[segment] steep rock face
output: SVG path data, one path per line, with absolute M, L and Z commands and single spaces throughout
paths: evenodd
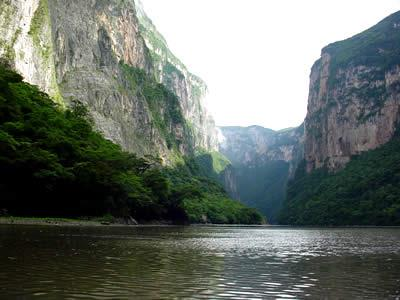
M 62 102 L 59 92 L 55 71 L 54 58 L 52 54 L 53 50 L 53 45 L 48 6 L 46 1 L 33 0 L 29 1 L 11 0 L 0 1 L 0 58 L 1 62 L 10 65 L 23 75 L 26 81 L 39 86 L 43 90 L 49 93 L 57 102 Z
M 350 160 L 351 156 L 368 150 L 374 149 L 387 142 L 393 137 L 399 120 L 400 94 L 400 11 L 381 21 L 375 26 L 347 40 L 331 44 L 323 49 L 321 57 L 313 66 L 310 77 L 310 87 L 307 117 L 305 121 L 305 156 L 308 172 L 325 166 L 332 170 L 340 169 Z
M 294 172 L 296 166 L 303 153 L 302 149 L 303 137 L 303 124 L 299 127 L 280 131 L 276 131 L 258 126 L 244 127 L 220 127 L 222 134 L 222 138 L 220 142 L 220 151 L 231 161 L 234 166 L 243 165 L 250 166 L 254 166 L 272 161 L 284 161 L 290 165 L 290 175 Z
M 166 148 L 159 133 L 151 129 L 151 116 L 145 102 L 129 90 L 124 82 L 125 76 L 120 70 L 119 61 L 123 61 L 130 66 L 151 70 L 148 52 L 139 34 L 137 21 L 133 4 L 126 2 L 117 5 L 111 1 L 67 1 L 57 0 L 49 2 L 49 8 L 53 38 L 54 57 L 56 69 L 56 75 L 63 98 L 67 101 L 76 99 L 86 103 L 91 110 L 97 126 L 106 136 L 126 149 L 141 154 L 149 154 L 148 150 L 153 149 L 157 142 L 161 145 L 157 151 L 167 154 Z
M 220 143 L 220 152 L 226 156 L 231 162 L 234 169 L 233 175 L 238 199 L 246 204 L 257 208 L 266 215 L 269 223 L 275 223 L 282 203 L 285 197 L 287 181 L 293 176 L 295 170 L 303 155 L 303 126 L 296 128 L 279 131 L 275 131 L 258 126 L 245 127 L 220 127 L 222 137 Z
M 191 93 L 191 86 L 180 84 L 172 85 L 161 79 L 158 70 L 159 66 L 154 61 L 151 51 L 146 44 L 142 34 L 144 28 L 139 22 L 134 1 L 77 0 L 73 1 L 53 0 L 8 0 L 0 2 L 0 57 L 24 76 L 25 80 L 40 87 L 63 105 L 78 100 L 88 105 L 96 126 L 106 137 L 119 144 L 126 150 L 142 155 L 151 154 L 160 155 L 166 163 L 172 162 L 179 155 L 192 153 L 194 147 L 201 146 L 207 150 L 213 149 L 213 122 L 190 127 L 190 118 L 209 119 L 200 103 L 193 113 L 188 112 L 192 107 L 185 95 Z M 170 107 L 173 97 L 151 82 L 151 78 L 167 85 L 178 97 L 180 108 Z M 144 70 L 144 75 L 136 70 Z M 143 76 L 150 79 L 144 82 Z M 187 118 L 181 120 L 180 114 Z
M 159 81 L 166 85 L 169 88 L 181 99 L 181 105 L 185 118 L 189 120 L 193 130 L 195 146 L 209 150 L 217 150 L 218 146 L 218 136 L 214 121 L 204 107 L 203 100 L 207 93 L 207 86 L 200 78 L 190 73 L 186 67 L 169 49 L 166 41 L 143 10 L 143 6 L 139 0 L 135 0 L 138 4 L 138 16 L 141 32 L 149 49 L 154 65 L 156 75 Z

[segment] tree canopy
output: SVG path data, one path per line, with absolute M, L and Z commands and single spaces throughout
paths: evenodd
M 149 157 L 141 158 L 126 152 L 94 130 L 87 108 L 78 102 L 74 102 L 69 109 L 60 108 L 47 94 L 42 92 L 36 87 L 23 82 L 20 75 L 0 65 L 0 209 L 7 209 L 10 214 L 30 216 L 58 216 L 63 217 L 98 216 L 109 214 L 116 216 L 132 216 L 139 220 L 152 220 L 165 219 L 183 222 L 198 222 L 205 220 L 212 222 L 235 223 L 260 223 L 263 219 L 256 211 L 248 208 L 228 198 L 223 190 L 215 181 L 193 174 L 186 165 L 169 168 L 160 166 L 157 159 Z

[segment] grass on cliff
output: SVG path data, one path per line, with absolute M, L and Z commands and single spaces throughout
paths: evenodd
M 296 225 L 400 225 L 400 137 L 396 136 L 393 140 L 377 149 L 371 150 L 353 158 L 344 169 L 332 174 L 323 169 L 313 171 L 311 174 L 306 174 L 303 166 L 299 168 L 296 178 L 289 184 L 287 199 L 281 211 L 280 223 Z
M 50 41 L 51 37 L 50 38 L 50 33 L 46 31 L 46 24 L 50 22 L 50 18 L 48 4 L 48 0 L 39 0 L 38 6 L 33 16 L 30 26 L 29 34 L 32 38 L 32 40 L 36 48 L 39 49 L 43 59 L 47 61 L 51 55 L 51 46 L 42 43 L 42 38 L 46 39 L 46 41 Z M 47 35 L 46 37 L 42 37 L 43 33 Z
M 216 151 L 210 152 L 203 150 L 197 152 L 193 160 L 198 164 L 199 170 L 202 174 L 210 174 L 212 173 L 216 176 L 220 175 L 227 167 L 231 165 L 231 163 L 228 158 L 227 158 L 222 154 Z
M 395 25 L 400 23 L 400 12 L 396 12 L 369 29 L 348 39 L 331 44 L 324 48 L 322 52 L 326 52 L 331 55 L 332 59 L 330 66 L 330 77 L 329 82 L 331 86 L 337 82 L 337 71 L 341 68 L 345 68 L 351 65 L 352 66 L 364 65 L 378 68 L 383 72 L 396 65 L 400 64 L 400 28 Z
M 36 87 L 23 82 L 21 76 L 12 71 L 0 66 L 0 212 L 5 211 L 14 216 L 66 217 L 95 216 L 111 215 L 116 216 L 132 216 L 139 220 L 154 220 L 165 219 L 183 222 L 198 222 L 204 220 L 219 222 L 250 223 L 258 223 L 262 220 L 257 212 L 249 209 L 229 199 L 219 185 L 213 181 L 194 174 L 184 165 L 174 169 L 165 169 L 158 165 L 157 159 L 141 158 L 121 150 L 119 146 L 107 140 L 94 129 L 86 108 L 78 102 L 69 109 L 60 109 L 46 94 L 39 91 Z
M 124 76 L 126 87 L 138 96 L 144 98 L 148 105 L 152 118 L 152 122 L 167 142 L 168 148 L 177 150 L 183 141 L 183 140 L 177 138 L 174 132 L 175 128 L 179 127 L 182 128 L 182 138 L 188 141 L 191 136 L 189 132 L 189 126 L 187 125 L 182 113 L 178 97 L 164 86 L 164 85 L 157 82 L 154 78 L 147 74 L 141 69 L 132 67 L 122 62 L 121 61 L 120 66 Z

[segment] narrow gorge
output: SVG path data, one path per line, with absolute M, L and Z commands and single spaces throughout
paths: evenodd
M 302 159 L 303 155 L 304 126 L 302 125 L 297 128 L 286 129 L 279 131 L 275 131 L 258 126 L 244 127 L 220 127 L 222 135 L 220 146 L 220 152 L 226 156 L 230 161 L 233 167 L 234 180 L 236 187 L 236 194 L 231 195 L 249 206 L 258 208 L 267 218 L 270 223 L 276 224 L 281 207 L 286 195 L 286 189 L 288 181 L 293 178 L 297 166 Z
M 399 0 L 381 1 L 300 1 L 162 0 L 0 0 L 0 283 L 1 299 L 304 299 L 400 299 L 400 21 Z
M 205 107 L 204 98 L 208 91 L 206 83 L 188 70 L 169 48 L 165 39 L 146 14 L 139 0 L 108 1 L 102 0 L 5 0 L 0 3 L 0 63 L 2 71 L 4 110 L 10 114 L 1 121 L 2 139 L 6 165 L 12 172 L 16 161 L 26 161 L 26 142 L 21 134 L 35 134 L 29 149 L 35 149 L 35 140 L 42 132 L 40 128 L 22 130 L 24 120 L 33 116 L 32 112 L 25 116 L 23 91 L 27 89 L 46 103 L 39 91 L 47 93 L 55 104 L 55 110 L 69 118 L 71 113 L 81 121 L 77 109 L 87 109 L 87 122 L 108 141 L 120 147 L 113 155 L 135 155 L 136 168 L 135 179 L 123 180 L 119 173 L 107 187 L 113 190 L 115 184 L 122 189 L 125 215 L 140 215 L 135 207 L 140 196 L 131 197 L 137 189 L 132 186 L 137 178 L 152 196 L 152 209 L 160 208 L 158 218 L 171 218 L 172 213 L 192 222 L 245 223 L 262 223 L 262 217 L 251 207 L 260 210 L 270 223 L 319 225 L 391 225 L 400 223 L 398 144 L 400 109 L 400 12 L 396 12 L 369 29 L 348 39 L 326 46 L 311 70 L 307 114 L 303 123 L 299 127 L 275 131 L 258 126 L 242 127 L 218 127 Z M 65 169 L 65 180 L 79 177 L 80 167 L 87 166 L 87 161 L 67 161 L 77 153 L 61 143 L 48 153 L 58 164 L 44 167 L 37 161 L 38 170 L 25 170 L 32 183 L 56 175 L 60 163 Z M 15 199 L 22 195 L 3 184 L 3 194 Z M 101 200 L 117 207 L 121 196 L 112 195 Z M 10 99 L 22 101 L 11 109 Z M 25 85 L 11 70 L 21 75 L 27 81 Z M 17 207 L 9 200 L 4 208 Z M 156 170 L 162 174 L 145 176 Z M 159 193 L 160 181 L 166 189 Z M 59 185 L 50 183 L 52 192 Z M 99 214 L 112 212 L 105 208 Z M 31 102 L 28 109 L 36 110 Z M 125 176 L 131 172 L 123 169 Z

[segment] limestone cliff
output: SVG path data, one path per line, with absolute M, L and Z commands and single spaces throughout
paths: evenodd
M 235 166 L 239 165 L 254 166 L 271 161 L 283 161 L 290 164 L 290 175 L 294 172 L 296 166 L 303 153 L 302 149 L 303 133 L 303 125 L 293 128 L 276 131 L 259 126 L 241 127 L 220 127 L 222 135 L 220 143 L 220 152 L 224 154 L 232 163 Z
M 321 57 L 313 66 L 310 77 L 310 87 L 307 116 L 305 122 L 305 157 L 308 171 L 325 166 L 332 170 L 340 169 L 350 160 L 351 156 L 367 150 L 374 149 L 390 140 L 393 136 L 399 121 L 400 93 L 400 12 L 397 12 L 371 28 L 349 39 L 331 44 L 323 49 Z
M 285 196 L 287 181 L 292 177 L 297 166 L 303 156 L 303 125 L 297 128 L 275 131 L 258 126 L 244 127 L 220 127 L 222 137 L 220 143 L 220 152 L 226 156 L 231 162 L 233 166 L 233 181 L 236 185 L 237 194 L 240 200 L 250 206 L 256 207 L 267 216 L 268 221 L 272 223 L 276 221 L 277 216 Z
M 157 79 L 173 91 L 180 99 L 185 118 L 189 120 L 190 124 L 193 129 L 195 146 L 205 149 L 212 150 L 216 150 L 218 147 L 217 133 L 214 121 L 205 108 L 203 100 L 207 93 L 207 86 L 199 77 L 189 72 L 185 65 L 171 52 L 165 39 L 159 32 L 145 12 L 140 0 L 136 0 L 140 30 L 146 44 L 150 51 L 151 58 L 152 58 Z
M 149 154 L 158 154 L 167 163 L 174 161 L 179 155 L 193 153 L 195 147 L 201 147 L 207 150 L 215 149 L 216 134 L 212 119 L 206 112 L 201 102 L 206 89 L 202 81 L 184 69 L 179 71 L 168 72 L 174 65 L 168 63 L 167 59 L 162 62 L 156 60 L 156 48 L 148 41 L 146 32 L 157 32 L 149 19 L 147 24 L 138 21 L 143 19 L 144 14 L 141 7 L 138 19 L 138 8 L 133 0 L 75 0 L 71 1 L 57 0 L 5 0 L 0 2 L 0 57 L 2 62 L 11 65 L 30 83 L 37 85 L 52 96 L 56 101 L 64 105 L 74 100 L 78 100 L 88 105 L 96 126 L 106 137 L 119 144 L 126 150 L 142 155 Z M 179 97 L 171 94 L 157 83 L 162 83 Z M 165 49 L 172 55 L 164 42 Z M 160 72 L 160 66 L 167 70 Z
M 207 92 L 207 85 L 198 77 L 189 72 L 185 65 L 171 52 L 166 41 L 143 10 L 140 0 L 137 0 L 138 6 L 138 14 L 140 29 L 151 55 L 153 62 L 157 79 L 173 91 L 180 99 L 185 118 L 190 121 L 194 134 L 194 142 L 196 146 L 204 149 L 215 150 L 218 148 L 218 144 L 217 133 L 214 121 L 205 108 L 202 101 Z

